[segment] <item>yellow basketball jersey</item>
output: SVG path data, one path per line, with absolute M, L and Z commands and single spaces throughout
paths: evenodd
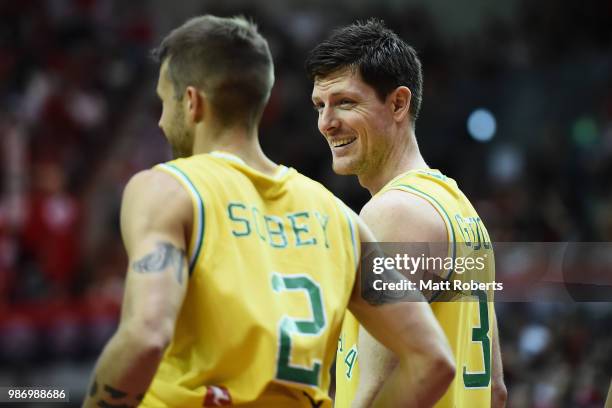
M 188 251 L 190 271 L 189 287 L 176 324 L 175 333 L 143 402 L 144 407 L 193 407 L 243 404 L 254 407 L 332 406 L 328 395 L 329 375 L 344 314 L 354 283 L 359 241 L 358 232 L 344 205 L 322 186 L 290 168 L 280 166 L 275 178 L 265 175 L 251 168 L 235 156 L 220 151 L 172 161 L 155 167 L 175 177 L 191 195 L 194 207 L 194 227 Z
M 474 291 L 463 292 L 463 299 L 472 301 L 435 301 L 436 293 L 431 307 L 447 337 L 455 358 L 456 366 L 456 375 L 448 390 L 435 406 L 441 408 L 464 408 L 491 407 L 491 356 L 493 313 L 492 291 Z M 394 189 L 414 194 L 428 201 L 438 212 L 446 224 L 449 244 L 448 256 L 454 258 L 481 257 L 485 266 L 478 280 L 491 283 L 494 279 L 494 258 L 489 234 L 475 210 L 454 180 L 445 176 L 437 170 L 412 170 L 391 180 L 377 195 Z M 356 393 L 359 379 L 359 356 L 357 346 L 359 324 L 353 315 L 347 311 L 339 341 L 336 364 L 336 378 L 337 384 L 335 406 L 339 408 L 349 407 Z M 471 276 L 459 274 L 450 269 L 445 279 L 467 281 Z

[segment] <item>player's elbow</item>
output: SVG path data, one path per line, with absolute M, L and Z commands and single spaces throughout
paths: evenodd
M 503 380 L 499 381 L 494 381 L 492 385 L 492 408 L 502 408 L 506 406 L 508 395 L 507 389 Z
M 448 357 L 446 353 L 429 350 L 416 355 L 408 356 L 400 360 L 400 368 L 405 384 L 411 384 L 411 391 L 405 395 L 407 399 L 395 405 L 410 407 L 429 407 L 434 406 L 444 394 L 455 377 L 455 365 L 453 359 Z
M 445 391 L 456 376 L 456 366 L 454 357 L 449 345 L 444 336 L 440 341 L 433 343 L 429 349 L 429 358 L 431 362 L 430 364 L 429 371 L 432 375 L 433 378 L 437 378 L 439 381 L 440 387 Z
M 451 383 L 455 377 L 456 372 L 456 368 L 454 360 L 445 353 L 438 353 L 431 364 L 430 371 L 432 374 L 432 376 L 438 379 L 440 387 L 444 392 L 448 387 Z
M 425 357 L 426 361 L 423 365 L 423 377 L 430 384 L 432 388 L 430 391 L 435 400 L 441 397 L 450 385 L 455 377 L 456 371 L 455 363 L 450 352 L 445 352 L 446 350 L 443 349 L 439 350 L 433 350 Z
M 148 318 L 150 319 L 143 318 L 141 319 L 131 319 L 126 325 L 125 330 L 128 341 L 135 350 L 139 350 L 144 354 L 152 358 L 161 358 L 161 357 L 171 342 L 173 333 L 173 324 L 162 319 Z

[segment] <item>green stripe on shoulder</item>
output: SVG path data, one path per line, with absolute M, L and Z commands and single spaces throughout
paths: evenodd
M 346 206 L 341 200 L 335 197 L 337 204 L 346 217 L 350 232 L 351 240 L 353 251 L 355 266 L 356 269 L 359 264 L 360 251 L 358 247 L 359 243 L 358 244 L 357 232 L 356 228 L 355 221 L 351 216 L 349 211 Z
M 189 261 L 189 273 L 192 274 L 203 245 L 205 226 L 205 212 L 204 201 L 193 183 L 184 171 L 179 168 L 175 165 L 170 163 L 156 165 L 177 177 L 187 189 L 196 204 L 196 220 L 194 220 L 194 225 L 196 228 L 196 241 L 194 245 L 194 249 Z

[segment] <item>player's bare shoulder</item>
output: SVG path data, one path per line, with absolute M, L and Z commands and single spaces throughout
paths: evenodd
M 442 217 L 428 201 L 416 195 L 401 190 L 390 190 L 375 196 L 361 209 L 360 216 L 370 228 L 378 240 L 390 242 L 443 242 L 447 241 L 446 225 Z
M 171 207 L 178 210 L 182 207 L 190 207 L 191 204 L 190 197 L 185 189 L 176 178 L 161 170 L 155 169 L 150 169 L 138 172 L 130 179 L 125 188 L 123 198 L 123 203 L 137 205 L 141 208 L 150 208 L 154 209 Z
M 124 234 L 149 228 L 154 225 L 176 225 L 176 228 L 183 228 L 190 231 L 193 220 L 193 208 L 190 196 L 187 191 L 176 178 L 161 170 L 155 169 L 150 169 L 137 172 L 127 184 L 124 190 L 121 211 L 121 227 Z

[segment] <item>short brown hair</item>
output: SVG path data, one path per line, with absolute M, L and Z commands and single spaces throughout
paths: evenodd
M 412 96 L 410 104 L 410 112 L 414 123 L 419 115 L 422 99 L 423 76 L 421 63 L 415 50 L 401 39 L 398 35 L 384 25 L 383 21 L 375 18 L 371 18 L 364 22 L 358 21 L 350 25 L 342 27 L 334 31 L 329 38 L 325 40 L 310 51 L 305 65 L 308 76 L 313 81 L 318 77 L 324 77 L 337 70 L 347 67 L 358 69 L 365 83 L 373 87 L 381 101 L 385 100 L 389 93 L 399 86 L 405 86 L 410 89 Z
M 242 16 L 223 18 L 210 15 L 204 15 L 189 20 L 166 36 L 159 47 L 152 52 L 154 58 L 161 64 L 168 58 L 168 72 L 177 99 L 182 99 L 187 86 L 194 86 L 206 93 L 215 111 L 216 117 L 225 125 L 237 123 L 252 126 L 257 124 L 269 97 L 274 80 L 272 57 L 266 40 L 260 35 L 255 24 Z

